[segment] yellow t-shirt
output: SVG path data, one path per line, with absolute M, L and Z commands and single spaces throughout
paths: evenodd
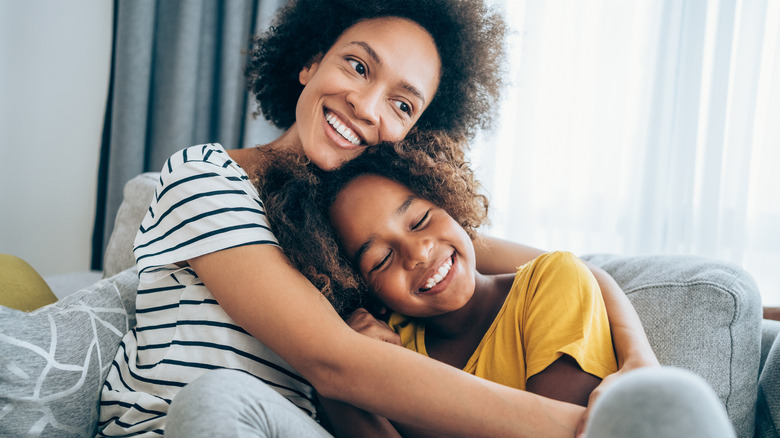
M 464 370 L 479 377 L 519 389 L 525 389 L 528 378 L 542 371 L 564 354 L 571 356 L 585 372 L 603 378 L 618 370 L 605 307 L 598 284 L 589 269 L 575 256 L 568 252 L 554 252 L 545 254 L 519 268 L 512 286 L 503 306 L 467 363 Z M 399 334 L 405 347 L 426 355 L 425 342 L 425 327 L 420 321 L 394 313 L 388 323 Z

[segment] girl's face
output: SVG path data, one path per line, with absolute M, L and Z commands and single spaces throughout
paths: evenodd
M 428 32 L 413 21 L 394 17 L 387 17 L 361 21 L 347 29 L 325 55 L 300 71 L 299 80 L 304 86 L 296 107 L 296 121 L 292 129 L 296 130 L 303 152 L 316 165 L 325 170 L 331 170 L 356 157 L 368 146 L 385 141 L 396 141 L 404 138 L 433 98 L 440 79 L 440 60 L 434 41 Z
M 340 191 L 330 209 L 330 219 L 339 235 L 341 245 L 347 255 L 355 264 L 377 298 L 394 311 L 408 316 L 421 317 L 437 316 L 460 309 L 471 299 L 475 286 L 475 254 L 470 238 L 462 227 L 446 212 L 414 194 L 406 187 L 389 179 L 375 175 L 362 175 L 351 181 Z

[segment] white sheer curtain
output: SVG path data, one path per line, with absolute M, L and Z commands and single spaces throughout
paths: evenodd
M 736 263 L 746 268 L 757 279 L 765 305 L 780 305 L 780 0 L 638 0 L 627 2 L 623 0 L 508 0 L 503 6 L 514 31 L 512 52 L 512 86 L 502 103 L 500 128 L 476 142 L 471 158 L 491 199 L 492 234 L 547 249 L 568 249 L 578 253 L 663 254 L 695 254 Z

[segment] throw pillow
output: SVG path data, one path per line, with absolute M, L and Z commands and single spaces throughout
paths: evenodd
M 0 305 L 24 311 L 30 311 L 58 300 L 48 285 L 32 266 L 20 258 L 12 255 L 0 254 Z
M 98 414 L 100 391 L 122 337 L 128 329 L 128 317 L 120 292 L 124 282 L 135 284 L 135 272 L 129 270 L 70 295 L 55 303 L 28 313 L 0 306 L 0 436 L 54 436 L 95 437 Z

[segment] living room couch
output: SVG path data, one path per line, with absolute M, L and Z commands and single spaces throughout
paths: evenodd
M 127 182 L 124 191 L 124 200 L 119 209 L 114 230 L 105 252 L 103 280 L 30 313 L 0 307 L 0 436 L 94 436 L 97 430 L 100 391 L 122 336 L 135 325 L 135 294 L 138 281 L 132 250 L 133 239 L 153 195 L 158 174 L 144 173 Z M 760 296 L 753 278 L 739 266 L 694 256 L 648 256 L 588 255 L 583 258 L 607 270 L 622 287 L 637 310 L 654 351 L 662 364 L 685 368 L 702 376 L 713 388 L 725 406 L 739 437 L 753 437 L 755 432 L 757 389 L 759 370 L 779 329 L 780 325 L 762 321 Z

